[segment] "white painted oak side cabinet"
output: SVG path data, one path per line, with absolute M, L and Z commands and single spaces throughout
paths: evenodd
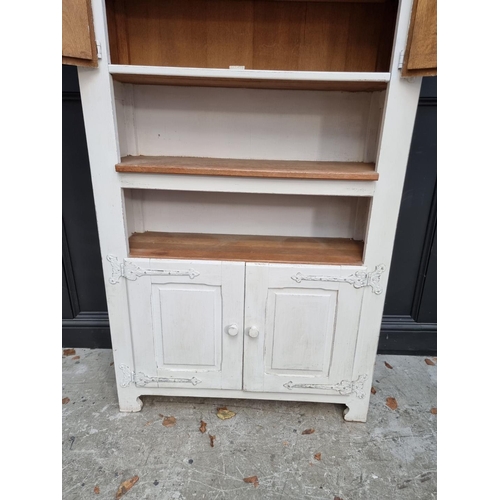
M 435 74 L 435 0 L 417 0 L 409 0 L 295 1 L 279 0 L 93 0 L 63 0 L 63 62 L 79 65 L 79 76 L 106 287 L 120 410 L 140 411 L 142 395 L 155 395 L 271 399 L 345 404 L 345 420 L 366 422 L 373 371 L 398 213 L 422 75 Z

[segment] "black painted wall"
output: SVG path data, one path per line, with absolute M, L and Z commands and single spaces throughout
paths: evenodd
M 437 280 L 436 265 L 436 147 L 437 101 L 435 78 L 424 78 L 417 114 L 400 213 L 379 345 L 379 353 L 425 354 L 436 354 L 436 284 Z M 62 306 L 63 328 L 63 347 L 94 347 L 107 348 L 111 346 L 95 213 L 82 111 L 76 69 L 69 66 L 63 66 L 62 105 L 62 160 L 63 271 L 62 282 L 63 291 Z
M 426 354 L 436 353 L 437 337 L 436 333 L 437 313 L 437 250 L 436 227 L 437 223 L 436 202 L 437 172 L 437 83 L 436 78 L 424 78 L 416 118 L 399 216 L 393 258 L 391 266 L 379 347 L 379 352 Z
M 63 227 L 62 265 L 63 269 L 63 339 L 63 345 L 71 347 L 111 347 L 104 283 L 100 257 L 99 243 L 83 117 L 76 68 L 69 66 L 63 66 L 62 105 L 62 205 Z

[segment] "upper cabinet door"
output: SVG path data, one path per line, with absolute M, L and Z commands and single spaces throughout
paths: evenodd
M 412 15 L 402 71 L 402 76 L 437 76 L 437 0 L 414 0 Z
M 97 67 L 97 54 L 90 0 L 62 0 L 62 63 L 71 65 L 82 66 Z

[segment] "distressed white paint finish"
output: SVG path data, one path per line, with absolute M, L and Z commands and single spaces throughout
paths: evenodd
M 125 107 L 124 86 L 118 86 L 114 85 L 114 91 L 116 120 L 119 142 L 120 156 L 126 156 L 129 151 L 134 151 L 134 145 L 129 143 L 127 135 L 129 130 L 133 130 L 133 126 L 126 126 L 128 117 L 126 116 Z M 133 109 L 131 106 L 129 109 Z
M 254 194 L 191 192 L 186 191 L 132 190 L 125 193 L 126 208 L 129 233 L 148 231 L 262 235 L 353 238 L 360 234 L 365 235 L 367 213 L 359 210 L 358 199 L 353 197 L 330 197 Z M 364 220 L 357 220 L 359 215 Z
M 293 374 L 301 376 L 328 376 L 331 360 L 338 291 L 316 290 L 301 290 L 296 288 L 270 289 L 268 291 L 264 346 L 266 361 L 266 373 L 273 374 Z
M 143 202 L 144 190 L 135 190 L 125 189 L 123 192 L 123 198 L 125 207 L 127 232 L 128 236 L 135 232 L 145 232 L 143 210 L 142 212 Z
M 352 381 L 352 372 L 361 304 L 363 291 L 347 283 L 331 282 L 296 282 L 292 277 L 298 273 L 319 275 L 326 274 L 345 277 L 363 268 L 353 266 L 302 266 L 246 263 L 245 328 L 256 327 L 261 332 L 256 339 L 245 335 L 244 356 L 244 389 L 250 391 L 289 392 L 288 383 L 307 385 L 313 384 L 317 387 L 296 387 L 293 393 L 334 394 L 338 391 L 320 386 L 325 385 L 331 387 L 344 381 Z
M 369 108 L 365 126 L 366 126 L 363 162 L 372 162 L 377 156 L 377 151 L 381 126 L 381 121 L 384 108 L 385 92 L 373 92 L 371 95 Z
M 142 387 L 135 387 L 132 383 L 128 388 L 128 397 L 130 401 L 130 407 L 123 407 L 120 403 L 120 411 L 127 412 L 136 412 L 141 410 L 143 404 L 137 399 L 144 395 L 183 397 L 215 398 L 220 399 L 246 399 L 263 400 L 312 402 L 361 405 L 369 404 L 369 398 L 358 399 L 354 396 L 344 396 L 337 393 L 325 394 L 310 391 L 310 393 L 297 393 L 292 391 L 282 392 L 258 392 L 242 390 L 220 389 L 201 389 L 197 386 L 191 384 L 166 387 L 158 389 L 149 385 Z
M 254 178 L 182 175 L 123 173 L 120 176 L 121 187 L 126 188 L 156 190 L 183 190 L 199 192 L 225 192 L 248 193 L 279 194 L 294 194 L 324 196 L 351 196 L 370 197 L 375 193 L 376 181 L 339 181 L 333 180 Z
M 398 54 L 405 48 L 407 29 L 409 23 L 412 0 L 401 0 L 398 17 L 396 34 L 391 65 L 391 79 L 387 92 L 377 162 L 377 170 L 380 176 L 372 203 L 366 241 L 364 261 L 367 268 L 372 268 L 381 263 L 385 264 L 387 271 L 390 267 L 399 209 L 421 84 L 421 78 L 416 78 L 409 81 L 401 78 L 398 68 Z M 371 383 L 381 324 L 388 277 L 389 272 L 385 272 L 381 277 L 382 294 L 376 295 L 366 289 L 364 295 L 353 374 L 354 378 L 366 372 Z M 368 409 L 368 399 L 352 402 L 345 416 L 345 420 L 366 421 Z
M 134 155 L 138 154 L 136 130 L 134 120 L 134 112 L 133 99 L 134 93 L 133 86 L 129 84 L 114 85 L 115 95 L 115 104 L 117 119 L 118 133 L 120 140 L 120 152 L 121 156 Z
M 124 91 L 125 96 L 133 96 L 128 101 L 124 98 L 123 126 L 119 128 L 121 132 L 120 141 L 128 145 L 132 143 L 128 154 L 185 156 L 227 158 L 327 161 L 374 161 L 378 130 L 382 107 L 373 104 L 383 92 L 347 92 L 247 89 L 133 85 L 131 92 Z
M 372 271 L 381 263 L 389 270 L 399 207 L 421 79 L 402 80 L 398 70 L 398 55 L 404 48 L 412 0 L 401 0 L 390 74 L 341 74 L 301 72 L 260 72 L 180 68 L 122 67 L 110 66 L 104 0 L 92 0 L 96 37 L 101 41 L 102 55 L 98 69 L 78 68 L 106 288 L 117 380 L 122 380 L 121 366 L 127 367 L 131 383 L 117 385 L 121 411 L 140 411 L 142 394 L 226 397 L 334 402 L 347 404 L 346 420 L 365 422 L 388 274 L 381 274 L 379 295 L 369 287 L 356 289 L 349 281 L 292 281 L 294 274 L 350 277 L 358 271 Z M 112 267 L 105 257 L 113 254 L 121 263 L 128 253 L 127 238 L 132 229 L 146 228 L 151 219 L 144 212 L 143 194 L 122 193 L 122 188 L 193 192 L 293 194 L 328 196 L 373 197 L 373 200 L 356 200 L 356 209 L 348 211 L 353 235 L 366 234 L 365 267 L 246 264 L 238 263 L 129 259 L 142 268 L 179 269 L 179 265 L 202 270 L 196 277 L 140 275 L 134 282 L 123 277 L 110 284 Z M 255 179 L 175 175 L 117 174 L 113 167 L 124 153 L 248 158 L 369 161 L 376 157 L 379 182 L 299 180 L 295 179 Z M 359 93 L 165 87 L 112 84 L 110 72 L 260 78 L 390 81 L 387 92 Z M 191 343 L 200 339 L 209 354 L 197 348 L 178 357 L 169 350 L 186 350 L 171 331 L 192 329 Z M 181 324 L 190 305 L 205 317 L 209 338 L 201 338 L 199 320 L 188 317 L 186 325 Z M 319 359 L 317 344 L 329 346 L 332 339 L 331 356 Z M 286 332 L 294 344 L 300 344 L 305 354 L 287 348 Z M 294 225 L 296 214 L 290 210 L 288 225 Z M 341 219 L 345 214 L 333 211 L 332 218 Z M 174 303 L 174 308 L 161 310 L 162 304 Z M 173 378 L 187 381 L 196 379 L 196 383 L 173 382 Z M 385 97 L 382 118 L 380 102 Z M 363 224 L 368 216 L 368 230 Z
M 371 202 L 371 198 L 358 197 L 357 200 L 356 212 L 353 216 L 354 220 L 354 224 L 353 239 L 363 241 L 365 241 L 366 237 L 367 223 L 369 215 L 370 206 Z
M 146 259 L 128 259 L 126 260 L 147 269 L 164 270 L 196 270 L 197 276 L 175 276 L 147 275 L 127 283 L 134 349 L 135 371 L 150 377 L 163 379 L 146 385 L 153 387 L 171 387 L 183 382 L 169 382 L 168 379 L 190 379 L 194 377 L 200 381 L 195 386 L 202 389 L 241 389 L 243 335 L 226 335 L 227 327 L 231 325 L 243 326 L 244 274 L 244 263 Z
M 221 286 L 196 285 L 192 284 L 152 283 L 152 308 L 154 336 L 158 351 L 156 360 L 157 366 L 163 370 L 189 370 L 194 369 L 219 371 L 221 363 L 221 349 L 223 328 L 221 313 L 222 307 Z
M 95 204 L 110 325 L 113 351 L 115 362 L 114 367 L 118 381 L 122 374 L 119 367 L 122 363 L 133 367 L 133 347 L 131 339 L 126 284 L 124 279 L 114 286 L 109 281 L 112 269 L 105 256 L 111 254 L 122 258 L 127 255 L 128 249 L 120 182 L 118 174 L 114 171 L 113 166 L 120 158 L 117 126 L 114 104 L 114 90 L 107 66 L 109 59 L 109 51 L 106 22 L 104 0 L 92 0 L 95 35 L 101 42 L 102 57 L 97 68 L 78 67 L 79 80 Z M 118 395 L 121 409 L 140 409 L 142 404 L 130 390 L 117 385 Z
M 310 274 L 304 274 L 301 272 L 296 273 L 292 278 L 296 283 L 309 282 L 327 282 L 348 283 L 357 289 L 365 287 L 370 287 L 372 292 L 379 296 L 382 292 L 381 278 L 386 269 L 384 265 L 377 265 L 374 270 L 370 271 L 363 269 L 357 271 L 347 276 L 340 276 L 336 273 Z
M 127 65 L 123 65 L 109 64 L 109 73 L 114 74 L 143 75 L 168 76 L 179 76 L 209 78 L 223 78 L 234 79 L 241 78 L 245 79 L 266 80 L 330 81 L 347 82 L 353 81 L 366 82 L 388 82 L 390 79 L 390 73 L 384 72 L 337 72 L 315 71 L 291 71 L 269 70 L 251 70 L 227 69 L 151 66 Z

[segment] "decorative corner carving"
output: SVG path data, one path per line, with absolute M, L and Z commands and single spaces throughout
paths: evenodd
M 360 375 L 357 380 L 353 381 L 342 380 L 340 383 L 334 385 L 322 384 L 294 384 L 291 380 L 283 386 L 290 391 L 297 388 L 302 388 L 322 390 L 332 390 L 337 392 L 341 395 L 348 395 L 355 394 L 356 398 L 362 399 L 365 397 L 364 384 L 367 379 L 367 375 Z
M 127 365 L 122 364 L 120 365 L 120 369 L 122 372 L 122 382 L 120 383 L 121 387 L 128 387 L 134 380 L 134 374 Z
M 381 275 L 385 270 L 385 265 L 381 264 L 376 266 L 375 270 L 371 272 L 363 271 L 358 271 L 346 277 L 338 277 L 326 275 L 304 275 L 300 272 L 290 278 L 300 284 L 303 281 L 339 282 L 343 282 L 351 284 L 357 289 L 368 286 L 372 287 L 372 292 L 379 296 L 382 292 L 382 288 L 380 284 Z
M 187 276 L 192 280 L 201 274 L 194 269 L 182 270 L 145 269 L 144 269 L 129 261 L 125 261 L 124 263 L 120 263 L 117 257 L 111 254 L 106 257 L 111 264 L 112 268 L 112 275 L 109 280 L 111 284 L 117 284 L 122 276 L 123 277 L 129 280 L 134 281 L 141 277 L 146 275 L 151 276 Z
M 121 363 L 120 368 L 122 370 L 123 376 L 121 384 L 121 387 L 128 387 L 132 382 L 138 387 L 144 387 L 149 384 L 154 383 L 190 383 L 195 386 L 203 382 L 196 377 L 188 378 L 160 377 L 152 377 L 147 375 L 142 372 L 136 373 L 131 370 L 127 365 Z
M 109 254 L 106 258 L 110 263 L 112 268 L 112 275 L 109 279 L 110 283 L 113 284 L 117 284 L 120 278 L 123 274 L 123 269 L 122 271 L 123 264 L 120 264 L 117 257 L 113 255 Z

